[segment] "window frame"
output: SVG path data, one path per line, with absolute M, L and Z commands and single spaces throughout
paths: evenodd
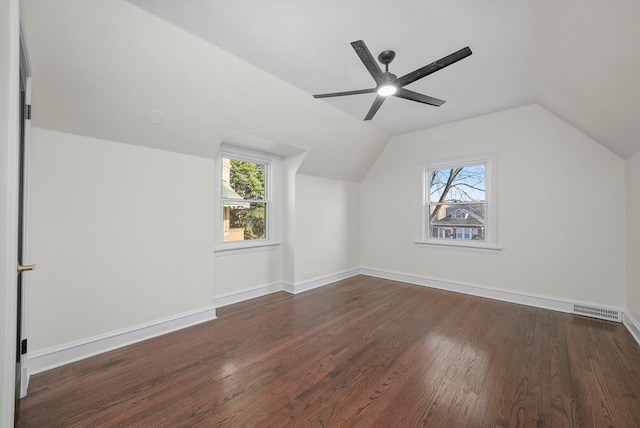
M 424 162 L 422 166 L 422 204 L 420 221 L 421 225 L 421 239 L 415 242 L 418 246 L 427 247 L 455 248 L 494 252 L 500 250 L 497 241 L 497 153 L 484 153 Z M 485 175 L 485 241 L 479 241 L 460 239 L 452 239 L 434 238 L 430 236 L 430 223 L 429 219 L 430 207 L 430 171 L 461 167 L 477 166 L 484 165 Z
M 214 252 L 221 254 L 228 254 L 266 249 L 279 245 L 277 226 L 278 222 L 277 217 L 279 215 L 277 207 L 278 195 L 277 189 L 274 185 L 278 172 L 275 165 L 278 156 L 272 154 L 225 144 L 221 144 L 216 160 L 214 181 L 216 206 L 214 219 L 215 227 L 215 241 Z M 258 202 L 265 204 L 265 239 L 259 239 L 236 241 L 224 241 L 224 201 L 222 195 L 222 158 L 227 158 L 265 165 L 265 199 Z

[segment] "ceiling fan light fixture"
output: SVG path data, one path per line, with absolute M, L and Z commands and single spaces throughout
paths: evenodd
M 383 96 L 389 96 L 395 94 L 397 90 L 397 86 L 390 83 L 380 86 L 377 90 L 378 95 Z

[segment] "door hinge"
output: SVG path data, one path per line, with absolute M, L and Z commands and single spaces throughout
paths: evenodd
M 23 339 L 21 343 L 21 354 L 26 354 L 27 352 L 27 339 Z
M 27 104 L 25 106 L 25 110 L 24 115 L 25 113 L 25 119 L 27 120 L 31 120 L 31 105 Z

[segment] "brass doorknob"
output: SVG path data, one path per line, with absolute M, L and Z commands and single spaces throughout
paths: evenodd
M 28 271 L 32 271 L 35 270 L 35 264 L 30 264 L 32 265 L 18 265 L 17 268 L 17 272 L 20 273 Z

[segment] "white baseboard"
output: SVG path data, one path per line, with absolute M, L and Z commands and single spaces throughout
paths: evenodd
M 145 340 L 211 320 L 216 319 L 216 310 L 214 306 L 210 306 L 146 323 L 72 342 L 27 354 L 27 384 L 29 376 L 48 370 L 106 352 Z
M 240 302 L 284 290 L 292 294 L 299 293 L 360 274 L 358 268 L 316 278 L 295 284 L 278 282 L 258 286 L 219 295 L 214 297 L 214 305 L 197 310 L 138 325 L 34 352 L 28 353 L 25 363 L 26 386 L 30 376 L 48 370 L 106 352 L 177 330 L 211 320 L 216 319 L 216 308 Z
M 295 284 L 290 282 L 285 281 L 284 283 L 283 281 L 283 290 L 291 294 L 295 294 Z
M 359 274 L 482 297 L 513 303 L 570 313 L 575 302 L 549 296 L 537 295 L 429 277 L 382 270 L 364 267 L 352 269 L 295 283 L 277 282 L 219 295 L 214 298 L 215 305 L 135 326 L 27 354 L 26 363 L 26 385 L 31 375 L 70 363 L 174 331 L 208 321 L 216 318 L 216 307 L 220 307 L 281 291 L 297 294 L 355 276 Z M 627 313 L 623 311 L 623 322 L 640 346 L 640 323 Z
M 330 284 L 342 280 L 361 274 L 361 269 L 355 268 L 332 274 L 322 276 L 294 283 L 284 283 L 284 290 L 292 294 L 297 294 Z
M 290 282 L 277 282 L 244 289 L 215 296 L 214 301 L 217 308 L 259 297 L 280 291 L 284 291 L 292 294 L 296 294 L 326 285 L 358 275 L 360 271 L 359 267 L 335 273 L 321 276 L 294 283 Z
M 361 268 L 361 274 L 370 276 L 440 289 L 513 303 L 568 313 L 572 313 L 572 306 L 574 302 L 553 297 L 548 296 L 531 294 L 496 288 L 448 280 L 381 270 L 369 268 Z
M 601 305 L 588 302 L 566 300 L 561 298 L 519 292 L 453 281 L 388 271 L 370 268 L 360 268 L 360 274 L 417 285 L 424 286 L 503 301 L 546 309 L 568 313 L 573 313 L 573 304 L 576 303 L 602 307 Z M 622 313 L 622 322 L 640 346 L 640 322 L 620 308 L 609 307 Z
M 623 323 L 634 338 L 640 346 L 640 323 L 631 315 L 626 312 L 623 312 Z
M 214 304 L 217 308 L 237 303 L 258 297 L 261 297 L 279 291 L 283 291 L 283 283 L 279 282 L 263 285 L 240 290 L 214 296 Z

